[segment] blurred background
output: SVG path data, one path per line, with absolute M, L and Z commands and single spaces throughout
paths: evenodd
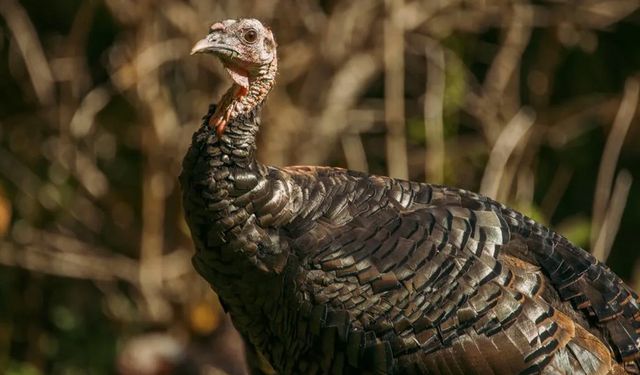
M 190 46 L 207 33 L 209 23 L 226 18 L 257 17 L 271 26 L 279 44 L 280 74 L 264 110 L 259 143 L 259 159 L 276 165 L 323 164 L 461 187 L 492 196 L 551 226 L 604 261 L 640 291 L 640 112 L 637 107 L 640 88 L 640 1 L 558 0 L 554 1 L 496 0 L 382 1 L 280 0 L 86 0 L 0 0 L 0 373 L 15 375 L 62 374 L 243 374 L 245 370 L 241 342 L 208 286 L 198 278 L 190 265 L 192 246 L 182 214 L 178 181 L 181 159 L 210 102 L 217 100 L 231 82 L 215 60 L 205 56 L 189 57 Z

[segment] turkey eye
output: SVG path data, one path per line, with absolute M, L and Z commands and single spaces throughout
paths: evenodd
M 257 39 L 257 34 L 256 30 L 252 29 L 248 29 L 243 35 L 244 40 L 249 43 L 252 43 L 256 41 Z

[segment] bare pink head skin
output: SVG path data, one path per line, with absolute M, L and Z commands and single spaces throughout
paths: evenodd
M 236 116 L 251 111 L 254 107 L 262 102 L 274 84 L 277 68 L 276 44 L 271 30 L 255 19 L 240 19 L 236 20 L 225 20 L 211 25 L 209 34 L 195 44 L 191 52 L 192 54 L 209 53 L 217 56 L 232 78 L 234 83 L 222 98 L 214 114 L 209 121 L 209 125 L 216 130 L 217 136 L 221 137 L 228 122 Z

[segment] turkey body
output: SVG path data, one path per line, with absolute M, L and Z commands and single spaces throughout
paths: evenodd
M 259 106 L 231 121 L 221 137 L 204 125 L 195 133 L 180 176 L 186 216 L 197 251 L 193 261 L 198 272 L 212 284 L 239 331 L 268 359 L 277 372 L 283 374 L 620 374 L 638 373 L 640 314 L 637 295 L 609 269 L 553 231 L 491 199 L 464 190 L 369 175 L 337 168 L 313 167 L 276 168 L 260 164 L 254 158 Z

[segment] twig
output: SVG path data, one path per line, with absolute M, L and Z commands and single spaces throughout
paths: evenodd
M 632 176 L 627 170 L 623 170 L 618 173 L 616 178 L 611 199 L 603 222 L 598 233 L 596 242 L 593 248 L 593 255 L 602 262 L 605 262 L 610 254 L 624 211 L 632 182 Z
M 636 111 L 640 92 L 640 83 L 637 78 L 629 78 L 626 82 L 622 99 L 604 148 L 597 179 L 593 208 L 593 216 L 591 230 L 591 245 L 594 253 L 599 239 L 607 209 L 607 204 L 610 200 L 611 188 L 617 163 L 623 143 Z M 597 250 L 602 254 L 603 249 Z
M 438 42 L 429 38 L 426 43 L 425 48 L 425 53 L 427 64 L 427 78 L 425 92 L 423 114 L 424 112 L 425 124 L 426 152 L 425 155 L 425 180 L 432 183 L 443 183 L 444 179 L 444 165 L 445 161 L 443 112 L 445 89 L 445 56 L 443 50 Z
M 374 22 L 379 13 L 375 10 L 381 6 L 382 1 L 359 0 L 354 0 L 336 3 L 336 8 L 328 19 L 323 32 L 319 34 L 322 41 L 323 57 L 332 62 L 336 63 L 344 60 L 356 50 L 360 49 L 367 36 L 371 26 Z
M 611 2 L 593 1 L 585 2 L 583 6 L 579 7 L 575 13 L 576 22 L 582 23 L 584 27 L 600 29 L 604 29 L 608 27 L 613 23 L 627 16 L 637 10 L 639 5 L 638 0 L 619 0 Z
M 69 128 L 72 135 L 77 138 L 82 138 L 89 134 L 95 123 L 95 117 L 109 102 L 112 96 L 111 90 L 110 90 L 104 86 L 98 86 L 90 91 L 83 99 L 73 115 L 69 124 Z
M 137 261 L 121 256 L 100 256 L 96 254 L 73 252 L 62 252 L 52 248 L 45 244 L 32 244 L 20 247 L 10 242 L 4 241 L 0 243 L 0 264 L 7 266 L 18 267 L 37 272 L 65 277 L 103 281 L 110 281 L 123 280 L 135 286 L 138 285 L 137 276 Z
M 552 181 L 540 205 L 543 214 L 547 220 L 551 221 L 556 209 L 568 187 L 574 172 L 574 170 L 562 165 L 560 165 L 553 177 Z
M 35 229 L 31 229 L 28 243 L 20 244 L 10 241 L 0 241 L 0 264 L 11 267 L 17 267 L 36 272 L 64 277 L 101 281 L 124 281 L 139 289 L 141 288 L 139 277 L 140 263 L 134 259 L 95 246 L 64 235 L 39 231 Z M 162 263 L 166 265 L 161 281 L 162 284 L 169 284 L 192 272 L 189 259 L 192 252 L 179 248 L 162 256 Z
M 602 121 L 607 121 L 618 108 L 620 100 L 619 98 L 603 99 L 600 94 L 591 96 L 584 96 L 570 101 L 566 104 L 558 106 L 546 113 L 545 122 L 554 125 L 546 128 L 546 142 L 552 147 L 559 149 L 564 147 L 570 142 L 597 127 L 598 122 L 588 120 L 594 118 L 602 119 Z
M 145 108 L 147 121 L 153 128 L 142 128 L 146 138 L 142 148 L 146 159 L 143 169 L 143 177 L 142 213 L 143 221 L 140 248 L 140 282 L 148 313 L 152 319 L 163 321 L 171 315 L 171 308 L 161 296 L 163 274 L 165 270 L 163 259 L 164 245 L 164 222 L 166 213 L 166 197 L 171 192 L 166 161 L 160 150 L 167 149 L 176 139 L 175 135 L 179 130 L 179 122 L 176 109 L 171 100 L 170 91 L 167 84 L 163 82 L 161 73 L 158 69 L 148 70 L 149 59 L 154 59 L 153 54 L 163 54 L 163 50 L 153 49 L 144 49 L 145 57 L 137 56 L 135 67 L 136 71 L 147 70 L 149 73 L 139 79 L 135 92 L 136 98 Z M 158 27 L 151 26 L 144 33 L 150 40 L 139 42 L 141 46 L 147 43 L 158 46 L 164 37 Z
M 7 25 L 11 31 L 18 47 L 22 55 L 23 60 L 28 71 L 34 91 L 41 104 L 48 106 L 53 104 L 55 100 L 54 82 L 50 67 L 44 53 L 36 31 L 28 15 L 22 6 L 16 0 L 0 0 L 0 15 L 4 18 Z
M 507 161 L 515 148 L 523 138 L 535 121 L 535 113 L 531 110 L 527 110 L 523 108 L 515 115 L 511 121 L 507 124 L 498 137 L 490 153 L 483 177 L 482 178 L 480 188 L 480 193 L 492 197 L 496 197 L 502 178 Z
M 44 181 L 19 159 L 6 149 L 0 147 L 0 175 L 4 177 L 16 186 L 21 193 L 34 200 L 38 200 L 41 187 L 45 185 Z M 80 191 L 76 191 L 74 195 L 74 200 L 72 204 L 60 206 L 62 210 L 68 212 L 78 223 L 94 232 L 99 230 L 101 220 L 104 212 L 100 209 Z M 67 165 L 63 165 L 64 169 L 76 171 Z M 61 152 L 56 152 L 56 156 L 60 156 Z M 104 180 L 104 175 L 100 177 Z M 78 180 L 81 181 L 79 175 Z
M 360 134 L 356 132 L 348 132 L 341 137 L 341 141 L 348 169 L 360 171 L 364 172 L 368 172 L 368 161 L 367 163 L 366 153 Z
M 483 122 L 485 134 L 491 142 L 498 137 L 500 121 L 495 121 L 501 112 L 503 116 L 510 117 L 520 105 L 518 91 L 512 89 L 512 95 L 504 95 L 510 82 L 515 79 L 514 75 L 517 71 L 521 62 L 521 58 L 531 36 L 531 31 L 533 14 L 530 4 L 515 4 L 513 10 L 511 21 L 504 31 L 505 38 L 488 71 L 485 78 L 482 97 L 483 101 L 482 105 L 488 113 Z M 505 102 L 508 96 L 514 103 Z M 506 108 L 507 104 L 512 104 L 512 108 Z
M 504 31 L 505 38 L 486 75 L 484 86 L 487 95 L 495 100 L 499 100 L 501 95 L 505 90 L 509 81 L 516 70 L 520 62 L 522 54 L 528 43 L 531 33 L 531 23 L 533 14 L 529 5 L 515 5 L 513 11 L 511 21 L 508 26 Z
M 137 84 L 147 76 L 154 73 L 163 65 L 169 62 L 183 59 L 188 49 L 189 45 L 185 39 L 181 38 L 168 39 L 161 42 L 149 43 L 147 47 L 139 51 L 134 60 L 122 66 L 118 66 L 116 70 L 111 72 L 111 80 L 117 88 L 123 91 L 127 90 Z
M 144 218 L 140 248 L 140 263 L 139 274 L 141 289 L 147 303 L 148 311 L 151 317 L 160 320 L 166 315 L 168 306 L 159 298 L 164 270 L 164 264 L 162 257 L 164 243 L 163 230 L 165 211 L 164 187 L 156 186 L 164 184 L 162 172 L 158 167 L 158 161 L 154 160 L 145 165 L 143 176 L 142 214 Z
M 536 177 L 534 173 L 533 168 L 530 163 L 523 163 L 526 165 L 517 170 L 516 177 L 516 187 L 515 200 L 518 204 L 528 208 L 532 206 L 534 198 L 535 178 Z
M 403 5 L 403 0 L 386 0 L 387 15 L 384 21 L 384 54 L 385 76 L 385 122 L 387 127 L 386 146 L 386 157 L 388 165 L 388 172 L 391 177 L 404 179 L 408 179 L 408 164 L 405 129 L 404 88 L 404 29 L 400 15 Z
M 346 119 L 348 110 L 354 106 L 368 84 L 380 70 L 380 64 L 371 53 L 357 53 L 350 57 L 333 78 L 328 89 L 325 107 L 313 128 L 313 136 L 304 145 L 303 163 L 316 164 L 324 162 L 336 139 L 351 124 Z

